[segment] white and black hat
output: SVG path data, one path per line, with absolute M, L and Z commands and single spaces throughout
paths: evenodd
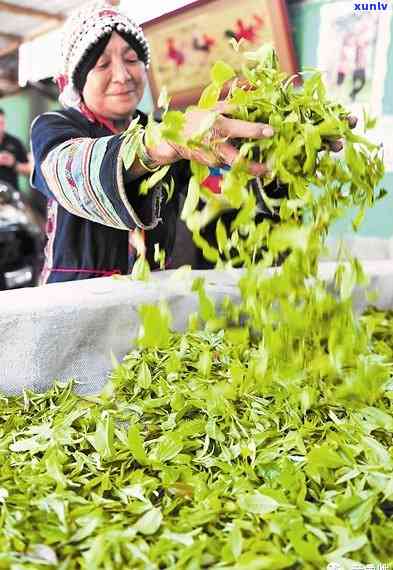
M 60 101 L 66 106 L 75 106 L 81 101 L 81 94 L 88 72 L 92 69 L 105 48 L 113 31 L 115 31 L 125 39 L 136 52 L 140 60 L 148 67 L 150 62 L 150 49 L 141 27 L 127 16 L 123 14 L 115 7 L 104 1 L 99 2 L 95 1 L 87 4 L 71 15 L 63 27 L 61 47 L 61 68 L 58 81 L 61 90 Z

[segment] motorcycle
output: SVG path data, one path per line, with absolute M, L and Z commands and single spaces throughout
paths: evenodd
M 38 224 L 31 213 L 22 200 L 19 192 L 6 182 L 0 180 L 0 291 L 25 287 L 36 286 L 43 262 L 44 236 Z

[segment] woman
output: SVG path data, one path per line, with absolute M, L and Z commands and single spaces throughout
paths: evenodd
M 219 115 L 205 142 L 227 139 L 207 150 L 190 150 L 164 141 L 151 149 L 144 145 L 142 128 L 139 149 L 132 166 L 126 170 L 123 160 L 124 139 L 122 135 L 132 119 L 138 117 L 141 125 L 146 125 L 147 117 L 137 110 L 146 84 L 146 72 L 150 59 L 150 50 L 141 28 L 126 16 L 108 4 L 92 3 L 83 8 L 71 18 L 64 28 L 62 46 L 62 73 L 58 80 L 61 91 L 60 100 L 65 110 L 43 114 L 33 123 L 31 136 L 35 167 L 31 183 L 49 199 L 46 256 L 41 282 L 46 283 L 83 279 L 116 273 L 128 274 L 132 269 L 138 249 L 144 253 L 151 265 L 156 242 L 169 256 L 174 243 L 179 191 L 187 185 L 189 159 L 211 166 L 233 163 L 238 151 L 228 142 L 232 138 L 273 136 L 271 126 L 236 120 Z M 138 195 L 140 181 L 161 165 L 172 165 L 168 174 L 175 180 L 175 197 L 167 202 L 160 183 L 146 196 Z M 185 135 L 191 136 L 198 131 L 207 114 L 204 110 L 194 110 L 186 114 Z M 265 172 L 264 164 L 250 163 L 250 171 L 257 176 Z

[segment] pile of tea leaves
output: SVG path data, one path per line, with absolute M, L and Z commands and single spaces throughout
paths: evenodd
M 329 224 L 349 206 L 360 206 L 358 221 L 378 196 L 376 188 L 384 169 L 376 148 L 350 131 L 343 108 L 326 100 L 319 74 L 311 75 L 298 90 L 279 72 L 270 51 L 242 71 L 256 88 L 246 91 L 234 84 L 227 101 L 237 102 L 237 117 L 274 122 L 276 134 L 271 141 L 244 141 L 240 147 L 244 157 L 271 160 L 272 173 L 289 185 L 289 196 L 279 203 L 282 224 L 255 223 L 257 197 L 249 188 L 250 175 L 240 160 L 224 178 L 224 199 L 240 212 L 229 232 L 217 220 L 218 255 L 201 242 L 202 219 L 196 208 L 206 170 L 195 164 L 183 216 L 209 255 L 231 265 L 234 247 L 246 267 L 239 280 L 240 302 L 227 299 L 218 308 L 208 296 L 202 279 L 194 280 L 193 289 L 199 300 L 199 313 L 191 314 L 186 332 L 173 332 L 170 313 L 166 305 L 140 307 L 140 331 L 133 350 L 114 369 L 103 392 L 97 396 L 76 395 L 74 382 L 54 385 L 45 395 L 27 391 L 21 396 L 0 398 L 0 569 L 18 570 L 52 568 L 63 570 L 162 569 L 197 570 L 205 568 L 238 570 L 321 569 L 333 562 L 346 569 L 391 563 L 393 556 L 393 314 L 372 309 L 360 316 L 353 313 L 352 296 L 355 287 L 365 286 L 366 278 L 358 260 L 340 264 L 330 288 L 318 275 L 317 262 Z M 220 62 L 212 70 L 212 84 L 202 96 L 200 106 L 214 108 L 221 86 L 233 72 Z M 329 151 L 318 152 L 322 141 L 315 132 L 328 119 L 332 124 L 321 135 L 340 135 L 348 145 L 343 157 L 334 158 Z M 167 110 L 159 135 L 174 138 L 185 116 Z M 206 207 L 218 213 L 217 197 L 206 195 Z M 266 269 L 284 253 L 286 258 L 279 270 Z M 255 251 L 268 249 L 260 261 L 255 260 Z M 156 127 L 150 122 L 150 136 L 158 136 Z M 204 144 L 202 137 L 185 144 Z M 279 117 L 288 121 L 281 129 Z
M 393 379 L 393 315 L 372 311 L 355 321 L 349 299 L 332 297 L 319 282 L 302 293 L 302 303 L 294 303 L 278 275 L 273 281 L 282 304 L 275 315 L 266 308 L 264 329 L 256 330 L 229 300 L 224 308 L 228 320 L 224 329 L 200 282 L 196 283 L 205 327 L 197 326 L 202 317 L 191 316 L 189 330 L 182 334 L 171 332 L 167 307 L 141 307 L 141 332 L 137 347 L 115 369 L 103 393 L 98 398 L 76 396 L 73 384 L 55 386 L 45 394 L 24 393 L 23 397 L 3 398 L 0 403 L 0 569 L 97 569 L 226 568 L 236 570 L 323 568 L 331 561 L 350 569 L 356 563 L 387 563 L 393 556 Z

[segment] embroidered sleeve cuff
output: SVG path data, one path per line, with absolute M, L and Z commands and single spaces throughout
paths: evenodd
M 60 204 L 67 210 L 75 215 L 109 226 L 119 229 L 129 230 L 138 227 L 145 229 L 151 229 L 156 226 L 159 220 L 161 196 L 161 189 L 153 191 L 141 210 L 140 206 L 141 199 L 138 195 L 138 183 L 135 184 L 135 199 L 129 199 L 131 193 L 126 194 L 123 165 L 120 150 L 122 141 L 120 136 L 116 135 L 96 139 L 82 138 L 69 140 L 59 145 L 48 154 L 42 165 L 42 171 L 47 184 Z

